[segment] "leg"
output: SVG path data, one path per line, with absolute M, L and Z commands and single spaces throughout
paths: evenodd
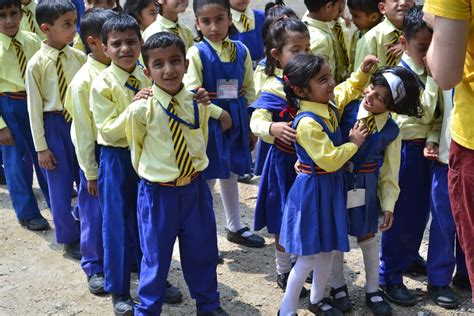
M 344 256 L 343 252 L 339 251 L 334 251 L 334 255 L 331 267 L 331 279 L 332 287 L 330 293 L 333 300 L 333 305 L 339 310 L 345 313 L 350 311 L 352 308 L 349 296 L 347 287 L 344 276 L 344 270 L 343 266 L 344 260 Z

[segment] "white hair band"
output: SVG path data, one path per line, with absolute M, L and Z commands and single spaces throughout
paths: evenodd
M 382 74 L 389 84 L 394 103 L 398 103 L 401 99 L 405 97 L 406 93 L 402 79 L 398 76 L 396 75 L 392 72 L 385 72 Z

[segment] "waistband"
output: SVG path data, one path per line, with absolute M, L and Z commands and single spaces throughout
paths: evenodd
M 424 146 L 426 142 L 426 138 L 421 138 L 419 139 L 413 139 L 407 140 L 403 140 L 403 142 L 411 142 L 417 145 L 422 145 Z
M 344 170 L 348 171 L 348 172 L 356 174 L 357 173 L 373 173 L 377 172 L 379 164 L 378 162 L 374 162 L 363 164 L 361 164 L 357 165 L 350 161 L 344 165 Z
M 61 111 L 47 111 L 43 113 L 47 114 L 60 115 L 61 115 L 61 116 L 65 114 Z
M 18 92 L 10 92 L 0 93 L 0 96 L 4 96 L 8 97 L 12 99 L 21 100 L 26 100 L 27 96 L 27 95 L 26 91 L 22 91 Z
M 314 167 L 312 167 L 309 165 L 301 163 L 300 165 L 301 169 L 302 172 L 308 174 L 313 174 L 319 175 L 332 174 L 336 172 L 334 171 L 330 172 L 326 171 L 321 168 L 316 166 Z M 315 172 L 313 173 L 313 169 Z
M 288 145 L 284 143 L 280 140 L 276 138 L 274 140 L 274 146 L 279 150 L 292 155 L 296 155 L 296 150 L 294 146 Z
M 192 174 L 192 175 L 167 182 L 153 182 L 146 180 L 147 185 L 152 185 L 156 184 L 161 186 L 172 187 L 180 187 L 188 185 L 198 178 L 200 174 L 200 172 L 196 172 Z

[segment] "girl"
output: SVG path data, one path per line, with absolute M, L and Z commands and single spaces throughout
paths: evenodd
M 123 12 L 125 14 L 127 14 L 135 18 L 139 24 L 142 32 L 152 24 L 155 20 L 158 14 L 158 10 L 154 0 L 127 0 L 124 5 Z
M 305 24 L 298 19 L 281 19 L 275 21 L 269 29 L 266 40 L 266 67 L 265 71 L 268 76 L 259 98 L 251 107 L 255 110 L 252 115 L 249 127 L 256 136 L 261 137 L 263 141 L 272 145 L 266 158 L 262 173 L 256 205 L 254 230 L 258 231 L 266 226 L 269 233 L 275 235 L 275 246 L 276 268 L 278 274 L 277 283 L 284 291 L 291 268 L 291 257 L 278 243 L 283 206 L 286 200 L 286 196 L 296 176 L 294 169 L 294 165 L 296 161 L 296 152 L 293 144 L 296 138 L 296 131 L 290 126 L 296 112 L 296 107 L 289 108 L 283 88 L 282 69 L 290 59 L 299 54 L 310 53 L 309 33 Z
M 123 10 L 122 9 L 119 3 L 115 0 L 86 0 L 85 6 L 87 10 L 94 7 L 102 7 L 106 9 L 111 9 L 117 12 L 121 12 Z
M 194 36 L 191 29 L 187 26 L 179 22 L 178 16 L 186 11 L 188 4 L 188 0 L 156 0 L 155 2 L 158 7 L 158 14 L 155 21 L 147 28 L 143 34 L 144 42 L 152 35 L 162 31 L 172 32 L 180 37 L 185 42 L 186 52 L 194 43 Z
M 220 179 L 221 195 L 227 222 L 227 239 L 232 242 L 251 247 L 262 247 L 265 243 L 263 238 L 251 233 L 247 227 L 243 227 L 240 221 L 240 214 L 237 176 L 250 173 L 249 122 L 247 111 L 247 106 L 255 100 L 255 96 L 252 78 L 252 64 L 249 52 L 245 46 L 239 41 L 234 42 L 228 39 L 229 30 L 232 25 L 229 0 L 195 0 L 193 5 L 199 37 L 203 41 L 189 49 L 187 56 L 189 66 L 184 81 L 187 88 L 193 90 L 199 87 L 203 87 L 215 98 L 214 103 L 210 105 L 209 131 L 207 153 L 209 160 L 209 167 L 203 172 L 212 189 L 216 179 Z
M 282 226 L 280 232 L 280 243 L 287 252 L 298 256 L 296 263 L 289 276 L 286 290 L 280 311 L 281 315 L 295 315 L 297 310 L 298 297 L 304 282 L 310 271 L 314 270 L 309 306 L 311 312 L 326 315 L 343 315 L 333 307 L 330 299 L 324 298 L 325 285 L 329 275 L 334 251 L 349 251 L 347 231 L 344 178 L 341 168 L 357 151 L 367 136 L 367 129 L 356 123 L 349 133 L 349 142 L 343 144 L 338 121 L 338 117 L 348 103 L 362 94 L 362 90 L 369 78 L 369 72 L 377 60 L 374 56 L 366 56 L 360 70 L 352 74 L 351 78 L 335 88 L 335 82 L 331 74 L 329 63 L 323 57 L 307 54 L 295 56 L 284 68 L 285 91 L 289 104 L 295 106 L 299 100 L 300 109 L 293 123 L 293 127 L 296 131 L 296 152 L 301 165 L 301 173 L 297 175 L 295 181 L 288 194 L 282 219 Z

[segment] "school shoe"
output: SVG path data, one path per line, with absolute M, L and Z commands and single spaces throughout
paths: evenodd
M 242 183 L 247 184 L 251 183 L 252 180 L 254 175 L 251 173 L 249 174 L 245 174 L 242 176 L 238 176 L 238 182 Z
M 423 257 L 422 257 L 419 255 L 417 255 L 416 259 L 415 259 L 405 272 L 407 274 L 416 274 L 424 276 L 427 276 L 427 269 L 426 262 Z
M 456 273 L 453 278 L 452 280 L 452 284 L 457 287 L 468 291 L 471 291 L 471 285 L 468 277 L 466 276 L 464 276 L 458 273 Z
M 428 289 L 428 293 L 431 299 L 438 305 L 446 309 L 455 309 L 459 307 L 459 302 L 457 297 L 449 286 L 433 286 L 428 284 L 427 289 Z
M 234 243 L 249 247 L 258 248 L 262 247 L 265 245 L 265 241 L 262 237 L 255 234 L 253 234 L 250 236 L 246 237 L 242 236 L 243 233 L 248 231 L 251 230 L 247 227 L 245 227 L 235 232 L 231 232 L 230 230 L 226 229 L 227 233 L 227 240 Z
M 67 255 L 71 258 L 75 260 L 80 261 L 82 257 L 82 254 L 80 250 L 80 242 L 78 241 L 76 242 L 71 243 L 67 244 L 64 244 L 64 249 Z
M 114 314 L 117 316 L 133 316 L 134 312 L 134 303 L 132 299 L 129 294 L 125 295 L 120 295 L 112 294 L 112 301 L 114 310 Z
M 197 312 L 197 316 L 229 316 L 229 315 L 222 307 L 218 307 L 218 308 L 212 311 L 208 312 L 203 312 L 205 313 L 199 312 Z
M 18 219 L 19 224 L 29 230 L 34 231 L 45 231 L 50 229 L 50 226 L 47 220 L 41 216 L 42 217 L 34 219 L 28 220 L 24 220 Z
M 397 305 L 402 306 L 415 306 L 417 301 L 415 296 L 410 293 L 407 288 L 403 283 L 398 285 L 381 285 L 381 287 L 384 291 L 385 296 L 387 300 Z
M 89 279 L 88 280 L 88 288 L 90 292 L 91 293 L 95 295 L 105 294 L 106 292 L 104 289 L 104 274 L 102 273 L 97 273 L 87 278 Z
M 347 285 L 345 285 L 341 287 L 336 289 L 332 288 L 330 292 L 330 294 L 332 297 L 333 306 L 337 308 L 339 310 L 344 313 L 351 311 L 352 307 L 348 292 Z M 336 298 L 337 294 L 341 292 L 345 292 L 345 296 L 338 298 Z
M 287 291 L 286 290 L 288 279 L 290 272 L 286 273 L 277 275 L 277 284 L 283 291 Z M 300 293 L 300 298 L 303 298 L 308 296 L 309 292 L 305 287 L 303 287 Z
M 344 315 L 341 311 L 334 307 L 334 306 L 330 298 L 324 298 L 319 302 L 313 305 L 310 300 L 309 298 L 308 301 L 308 310 L 316 315 L 325 316 L 342 316 Z M 321 308 L 325 305 L 329 306 L 329 309 L 323 309 Z
M 182 293 L 180 292 L 179 288 L 172 286 L 170 282 L 168 281 L 167 280 L 166 287 L 164 298 L 164 303 L 171 304 L 177 304 L 181 302 L 183 297 Z
M 366 305 L 371 311 L 375 316 L 388 316 L 392 314 L 392 309 L 390 305 L 385 299 L 384 295 L 382 291 L 376 291 L 378 292 L 370 293 L 366 293 L 365 301 Z M 372 298 L 376 298 L 374 297 L 378 297 L 382 299 L 382 301 L 378 300 L 376 301 L 372 301 Z

